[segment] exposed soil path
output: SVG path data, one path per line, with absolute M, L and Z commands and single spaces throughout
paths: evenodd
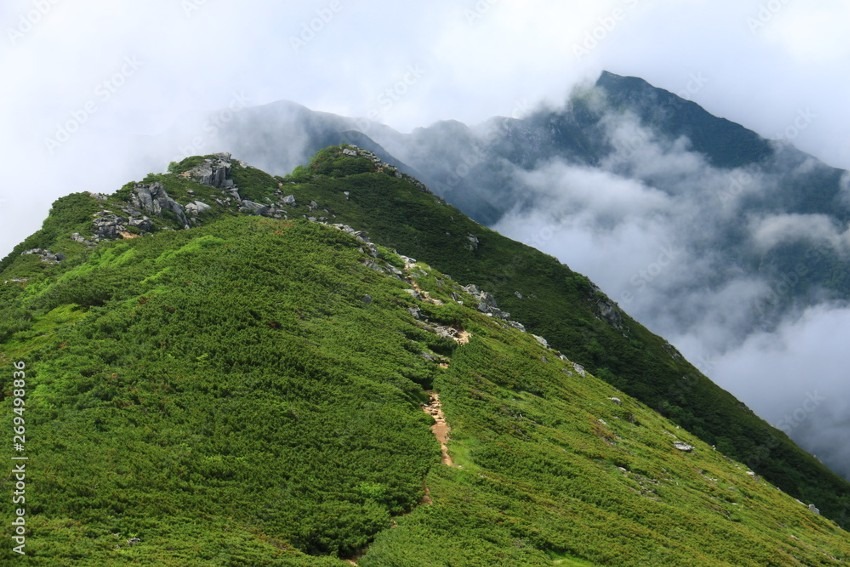
M 423 411 L 431 415 L 435 422 L 430 429 L 440 444 L 442 457 L 442 463 L 448 466 L 455 466 L 448 452 L 447 444 L 449 439 L 450 429 L 446 421 L 443 413 L 439 395 L 435 392 L 430 392 L 430 404 L 423 406 Z

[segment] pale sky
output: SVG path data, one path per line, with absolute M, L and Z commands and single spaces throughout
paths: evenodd
M 138 135 L 159 134 L 203 112 L 288 99 L 318 110 L 373 117 L 403 131 L 448 118 L 474 123 L 495 115 L 519 115 L 543 101 L 560 104 L 576 82 L 595 79 L 602 69 L 645 78 L 656 85 L 687 96 L 714 113 L 739 122 L 768 137 L 789 137 L 801 148 L 834 165 L 850 169 L 850 105 L 850 2 L 831 0 L 804 3 L 799 0 L 704 1 L 700 0 L 433 0 L 429 2 L 322 0 L 275 2 L 264 0 L 4 0 L 0 6 L 0 70 L 3 78 L 0 111 L 0 148 L 6 165 L 0 190 L 0 257 L 40 226 L 53 199 L 81 189 L 107 192 L 166 164 L 139 153 L 134 141 Z

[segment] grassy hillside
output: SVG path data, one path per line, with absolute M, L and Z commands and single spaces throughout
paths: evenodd
M 319 564 L 312 559 L 300 561 L 292 546 L 309 553 L 351 555 L 387 524 L 389 516 L 410 510 L 422 496 L 422 480 L 437 453 L 419 404 L 425 397 L 415 379 L 426 383 L 437 370 L 418 354 L 445 345 L 439 338 L 416 330 L 405 315 L 403 286 L 361 265 L 357 248 L 340 232 L 308 224 L 243 218 L 222 221 L 207 230 L 161 233 L 154 237 L 101 246 L 75 268 L 19 290 L 17 301 L 34 319 L 2 344 L 2 366 L 21 360 L 27 363 L 26 423 L 28 436 L 30 554 L 41 564 L 60 565 L 76 559 L 94 566 L 136 560 L 163 565 L 216 564 Z M 362 299 L 367 291 L 389 308 L 371 309 Z M 135 536 L 142 541 L 133 547 L 125 543 Z M 360 338 L 372 330 L 370 342 Z
M 850 485 L 796 445 L 784 433 L 766 424 L 734 397 L 711 382 L 663 339 L 653 334 L 621 311 L 585 277 L 572 271 L 556 259 L 474 223 L 457 210 L 411 184 L 390 175 L 355 173 L 330 174 L 329 164 L 345 160 L 338 148 L 319 153 L 311 166 L 290 177 L 285 191 L 293 193 L 301 204 L 314 199 L 335 216 L 335 222 L 344 222 L 365 230 L 378 241 L 411 256 L 427 258 L 432 265 L 460 281 L 474 283 L 495 294 L 500 307 L 601 378 L 637 398 L 728 455 L 750 466 L 788 493 L 808 502 L 815 502 L 822 512 L 845 525 L 850 525 Z M 477 246 L 471 246 L 469 236 L 477 238 Z
M 241 215 L 225 204 L 188 230 L 172 230 L 173 220 L 157 219 L 151 235 L 95 244 L 71 240 L 74 231 L 91 239 L 91 215 L 120 207 L 128 188 L 105 200 L 82 193 L 58 201 L 44 229 L 3 262 L 0 278 L 0 363 L 11 376 L 15 362 L 25 363 L 26 474 L 27 558 L 20 561 L 35 565 L 347 565 L 351 560 L 362 566 L 513 565 L 838 565 L 850 560 L 847 533 L 638 400 L 585 372 L 531 335 L 477 309 L 478 302 L 459 283 L 517 285 L 523 300 L 547 313 L 548 286 L 531 278 L 543 265 L 557 278 L 558 263 L 478 227 L 407 179 L 360 158 L 342 157 L 338 149 L 326 151 L 294 180 L 276 180 L 250 168 L 234 167 L 240 190 L 275 203 L 291 193 L 296 200 L 275 219 Z M 496 261 L 484 253 L 500 247 L 529 255 L 528 264 L 497 272 L 488 280 L 462 277 L 463 262 L 483 256 L 480 270 Z M 172 175 L 157 176 L 175 199 L 217 190 L 180 177 L 179 164 Z M 450 431 L 445 465 L 431 415 L 421 410 L 435 392 Z M 358 235 L 301 218 L 302 214 L 369 228 L 377 247 Z M 585 279 L 556 279 L 574 297 L 604 299 Z M 56 263 L 22 252 L 36 245 L 66 256 Z M 16 386 L 7 380 L 1 409 L 11 418 Z M 610 323 L 587 315 L 586 336 Z M 593 313 L 595 302 L 576 301 L 574 311 Z M 435 269 L 453 259 L 452 279 Z M 636 325 L 624 317 L 620 333 L 635 333 Z M 7 475 L 2 488 L 11 495 L 15 479 Z M 417 257 L 417 262 L 398 256 L 391 248 Z M 675 448 L 676 441 L 693 446 L 690 452 Z M 3 561 L 14 558 L 7 541 Z

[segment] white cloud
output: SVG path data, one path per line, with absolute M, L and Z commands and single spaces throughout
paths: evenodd
M 603 121 L 615 152 L 603 161 L 602 167 L 616 171 L 626 171 L 631 176 L 647 180 L 661 178 L 679 180 L 707 167 L 704 160 L 699 154 L 690 151 L 690 141 L 684 137 L 670 141 L 656 139 L 652 131 L 641 125 L 635 116 L 610 114 Z
M 846 337 L 850 335 L 850 309 L 841 306 L 819 305 L 805 311 L 800 317 L 787 320 L 775 332 L 753 334 L 737 347 L 721 355 L 712 357 L 712 375 L 719 384 L 747 402 L 752 409 L 818 455 L 837 471 L 850 478 L 850 449 L 845 441 L 850 424 L 850 383 L 847 379 Z
M 736 222 L 735 197 L 757 191 L 764 184 L 759 175 L 712 168 L 700 155 L 688 150 L 689 140 L 660 140 L 632 116 L 611 112 L 604 122 L 608 138 L 614 150 L 597 168 L 580 167 L 555 160 L 530 172 L 518 170 L 515 179 L 525 203 L 503 218 L 494 228 L 509 236 L 530 243 L 562 259 L 574 269 L 588 275 L 634 316 L 664 335 L 680 335 L 696 326 L 701 329 L 700 337 L 719 349 L 734 341 L 752 320 L 752 306 L 769 291 L 765 283 L 742 272 L 709 247 L 728 222 Z M 534 237 L 541 233 L 554 235 L 546 240 Z
M 520 172 L 516 175 L 521 183 L 529 185 L 536 191 L 539 202 L 545 202 L 552 205 L 551 211 L 559 210 L 581 212 L 586 215 L 592 215 L 592 225 L 618 224 L 629 218 L 639 221 L 669 208 L 670 201 L 667 195 L 638 181 L 622 177 L 599 169 L 569 165 L 555 161 L 529 172 Z
M 826 215 L 820 214 L 780 214 L 751 220 L 750 225 L 751 234 L 755 244 L 760 251 L 764 252 L 778 245 L 796 241 L 804 240 L 814 245 L 827 245 L 839 252 L 846 252 L 850 243 L 850 229 L 837 227 L 834 221 Z
M 652 222 L 652 212 L 661 210 L 667 196 L 636 183 L 608 174 L 557 164 L 552 164 L 543 170 L 528 175 L 525 181 L 527 189 L 535 192 L 533 199 L 537 205 L 531 210 L 519 210 L 504 217 L 494 228 L 501 233 L 528 243 L 567 262 L 572 269 L 593 275 L 595 281 L 610 291 L 627 288 L 630 282 L 622 280 L 649 265 L 665 250 L 669 250 L 667 231 L 660 225 Z

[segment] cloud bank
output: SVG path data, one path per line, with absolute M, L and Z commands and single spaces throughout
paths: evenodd
M 744 205 L 746 198 L 770 196 L 782 174 L 739 169 L 728 170 L 711 167 L 702 156 L 691 151 L 687 139 L 662 140 L 628 114 L 607 113 L 606 135 L 614 150 L 596 169 L 555 159 L 532 170 L 515 168 L 514 180 L 524 200 L 494 227 L 505 235 L 537 245 L 595 281 L 630 314 L 674 344 L 705 373 L 838 472 L 850 479 L 850 453 L 842 442 L 850 427 L 850 382 L 846 375 L 848 359 L 844 341 L 850 331 L 850 308 L 823 300 L 805 308 L 770 311 L 789 291 L 769 275 L 752 268 L 752 262 L 776 246 L 801 241 L 817 252 L 820 247 L 846 254 L 849 242 L 847 228 L 825 215 L 762 212 L 755 217 Z

